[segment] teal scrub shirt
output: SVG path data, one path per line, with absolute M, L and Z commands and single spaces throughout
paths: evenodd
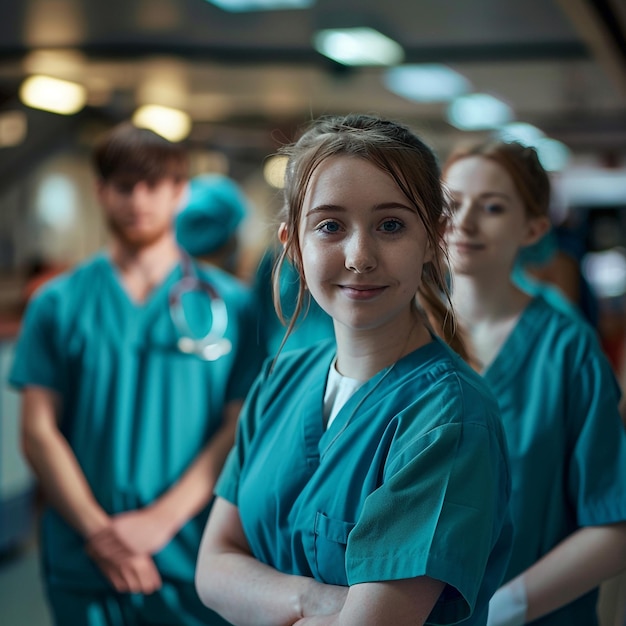
M 69 443 L 99 504 L 111 515 L 149 505 L 177 481 L 222 424 L 223 409 L 229 401 L 244 398 L 262 363 L 255 336 L 256 324 L 248 291 L 236 280 L 218 269 L 194 265 L 203 279 L 212 283 L 226 303 L 229 319 L 226 336 L 232 343 L 233 351 L 214 362 L 205 361 L 177 349 L 178 332 L 171 319 L 167 300 L 172 286 L 182 277 L 179 265 L 141 306 L 130 301 L 108 256 L 101 253 L 69 273 L 45 285 L 27 309 L 9 381 L 18 388 L 36 385 L 54 390 L 63 398 L 59 427 Z M 44 516 L 42 545 L 45 575 L 51 585 L 92 589 L 111 587 L 83 550 L 84 540 L 54 510 L 48 510 Z M 162 577 L 192 583 L 198 547 L 209 507 L 182 528 L 172 541 L 154 557 Z M 185 308 L 193 324 L 211 313 L 206 295 L 186 296 Z
M 237 439 L 216 488 L 216 493 L 237 506 L 253 556 L 281 572 L 311 577 L 328 584 L 343 585 L 428 576 L 448 583 L 429 619 L 430 624 L 451 624 L 468 617 L 467 625 L 485 624 L 488 600 L 501 582 L 508 559 L 511 533 L 507 502 L 509 495 L 509 466 L 497 405 L 481 379 L 439 340 L 434 340 L 365 382 L 350 398 L 326 431 L 322 415 L 325 383 L 335 349 L 333 340 L 307 350 L 283 353 L 271 372 L 268 364 L 250 392 L 240 420 Z
M 593 329 L 578 316 L 556 308 L 541 295 L 537 295 L 529 304 L 493 362 L 484 373 L 484 378 L 498 399 L 511 458 L 512 484 L 511 507 L 515 531 L 513 551 L 506 578 L 511 579 L 527 569 L 579 527 L 609 524 L 626 520 L 626 436 L 618 411 L 620 391 L 609 363 L 602 351 Z M 578 624 L 597 625 L 596 610 L 597 593 L 595 591 L 532 624 L 553 626 Z

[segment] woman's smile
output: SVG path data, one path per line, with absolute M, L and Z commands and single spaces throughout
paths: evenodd
M 354 300 L 369 300 L 379 297 L 387 288 L 387 286 L 365 285 L 339 285 L 340 288 L 347 297 Z

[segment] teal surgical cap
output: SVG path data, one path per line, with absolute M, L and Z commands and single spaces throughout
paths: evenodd
M 224 245 L 235 233 L 247 210 L 246 198 L 237 184 L 230 178 L 218 174 L 210 175 L 206 174 L 192 178 L 189 183 L 188 198 L 186 205 L 176 217 L 175 226 L 176 235 L 179 245 L 192 256 L 201 256 L 213 253 Z

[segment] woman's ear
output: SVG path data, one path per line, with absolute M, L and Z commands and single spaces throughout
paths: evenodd
M 529 246 L 535 243 L 543 237 L 547 233 L 551 226 L 551 223 L 548 217 L 544 216 L 540 216 L 536 217 L 533 217 L 528 220 L 526 237 L 523 243 L 523 246 Z
M 279 226 L 278 231 L 278 238 L 282 245 L 285 246 L 287 242 L 288 238 L 288 228 L 286 223 L 282 222 Z

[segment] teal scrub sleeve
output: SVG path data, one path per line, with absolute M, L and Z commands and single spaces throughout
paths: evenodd
M 61 392 L 63 385 L 62 376 L 64 368 L 60 366 L 62 362 L 62 356 L 59 345 L 60 328 L 56 315 L 56 310 L 54 293 L 47 290 L 32 299 L 26 310 L 15 351 L 15 355 L 8 381 L 17 388 L 22 388 L 28 385 L 40 386 Z
M 568 485 L 571 501 L 576 507 L 578 522 L 581 526 L 608 524 L 626 520 L 626 435 L 618 411 L 620 390 L 608 361 L 593 344 L 585 360 L 572 372 L 573 376 L 568 388 L 568 416 L 574 426 L 571 432 L 572 440 L 569 447 L 572 451 L 568 476 Z
M 419 438 L 388 466 L 383 484 L 366 499 L 362 512 L 348 539 L 346 558 L 347 577 L 350 585 L 371 581 L 395 580 L 425 575 L 445 582 L 457 592 L 456 596 L 448 587 L 445 594 L 450 601 L 437 603 L 429 619 L 434 623 L 454 623 L 470 616 L 473 612 L 490 556 L 497 543 L 507 511 L 509 493 L 507 460 L 503 458 L 498 437 L 483 424 L 453 422 L 437 427 Z M 503 561 L 495 578 L 500 579 L 507 564 Z M 491 593 L 501 581 L 493 579 Z

